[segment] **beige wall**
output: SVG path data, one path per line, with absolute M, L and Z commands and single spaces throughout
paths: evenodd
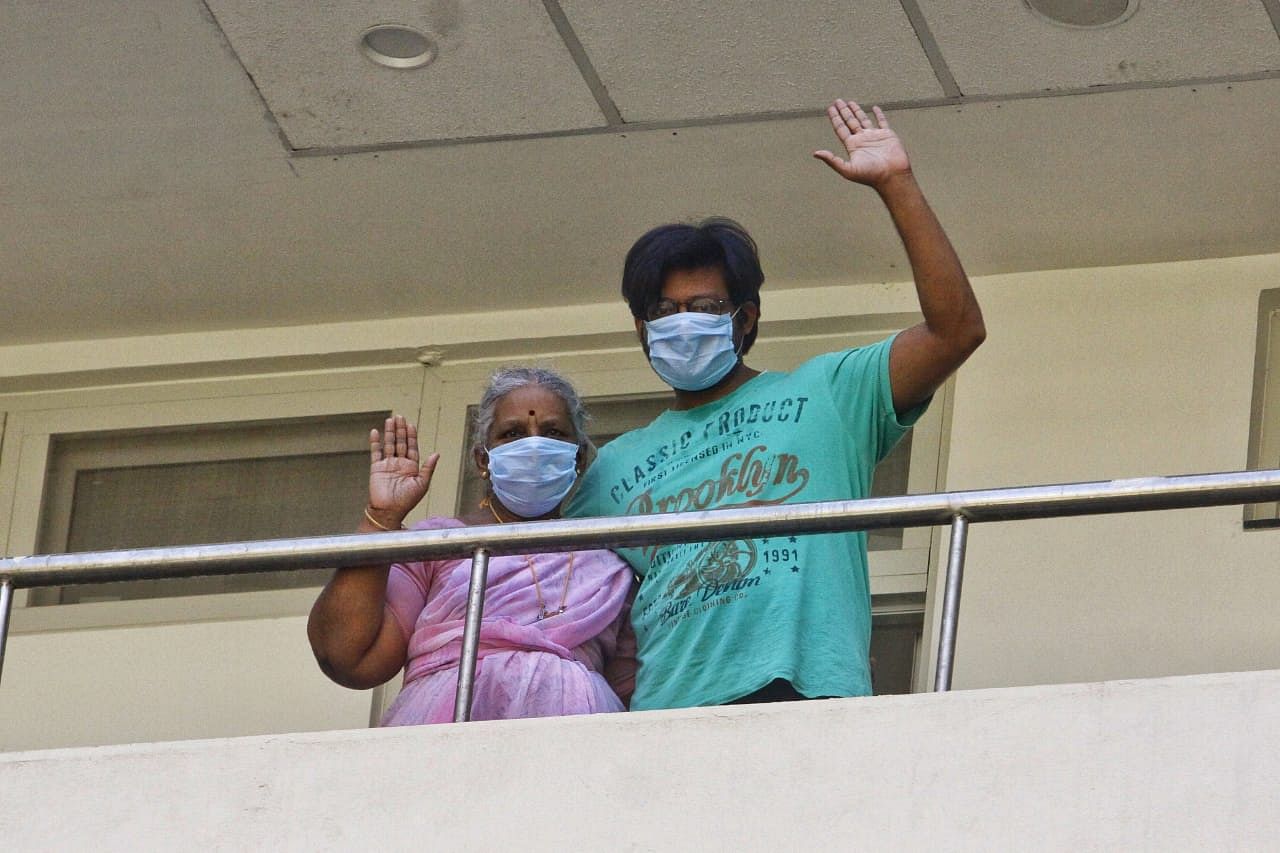
M 1275 795 L 1280 782 L 1280 672 L 923 695 L 327 733 L 0 755 L 0 837 L 11 850 L 424 850 L 1029 850 L 1271 850 L 1280 834 Z
M 1234 470 L 1246 467 L 1259 290 L 1280 285 L 1280 255 L 1121 268 L 1051 272 L 985 279 L 978 285 L 991 337 L 957 379 L 947 483 L 954 489 Z M 971 530 L 955 677 L 956 687 L 1044 683 L 1280 667 L 1280 623 L 1273 606 L 1280 597 L 1280 530 L 1242 531 L 1242 509 L 1232 508 L 976 526 Z
M 1280 282 L 1280 255 L 1195 262 L 989 277 L 976 282 L 988 321 L 990 340 L 961 372 L 956 383 L 945 487 L 954 489 L 1242 469 L 1246 462 L 1258 292 Z M 1242 532 L 1240 508 L 973 526 L 954 682 L 958 688 L 1052 683 L 1280 667 L 1280 623 L 1271 612 L 1280 595 L 1277 531 Z M 302 631 L 306 605 L 293 599 L 287 605 L 259 607 L 231 620 L 232 609 L 199 624 L 27 631 L 30 620 L 16 619 L 0 694 L 0 745 L 7 749 L 362 726 L 368 717 L 369 696 L 333 687 L 317 673 Z M 122 370 L 176 366 L 183 351 L 213 362 L 231 352 L 249 359 L 327 358 L 365 348 L 406 354 L 466 325 L 481 340 L 497 340 L 502 324 L 449 324 L 437 319 L 342 327 L 219 333 L 203 348 L 188 339 L 96 343 L 105 367 Z M 916 307 L 909 283 L 851 288 L 824 286 L 767 295 L 765 334 L 794 334 L 808 327 L 829 334 L 865 313 L 900 320 Z M 611 349 L 606 355 L 563 356 L 591 395 L 651 390 L 619 305 L 587 307 L 556 332 Z M 0 381 L 29 391 L 0 397 L 0 412 L 31 412 L 42 375 L 66 377 L 88 354 L 83 343 L 19 348 Z M 422 412 L 429 412 L 434 398 L 472 399 L 471 376 L 484 370 L 462 364 L 450 380 L 428 367 Z M 30 528 L 39 485 L 0 497 L 0 533 L 19 517 Z M 229 381 L 242 394 L 246 383 L 264 394 L 293 385 L 277 378 Z M 563 336 L 555 341 L 521 340 L 504 352 L 528 353 L 567 345 Z M 16 464 L 10 442 L 0 463 L 0 488 L 12 489 Z M 161 392 L 141 386 L 107 396 L 153 398 Z M 67 390 L 57 394 L 61 406 L 96 393 Z M 465 357 L 467 341 L 452 338 L 443 345 Z M 22 543 L 10 535 L 8 553 L 23 553 Z M 448 511 L 447 489 L 431 511 Z
M 8 645 L 0 706 L 0 749 L 46 748 L 77 745 L 139 742 L 362 727 L 369 723 L 370 693 L 346 690 L 328 681 L 317 669 L 306 639 L 304 616 L 14 635 Z

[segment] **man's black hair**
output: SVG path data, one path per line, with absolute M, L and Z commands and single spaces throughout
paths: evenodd
M 740 224 L 728 218 L 710 218 L 695 224 L 680 223 L 658 226 L 647 232 L 634 243 L 625 259 L 621 291 L 635 318 L 645 320 L 649 308 L 661 297 L 663 285 L 671 273 L 713 268 L 721 270 L 733 304 L 737 307 L 749 302 L 760 306 L 760 291 L 764 278 L 755 241 Z M 741 354 L 745 355 L 755 341 L 758 324 L 744 338 Z

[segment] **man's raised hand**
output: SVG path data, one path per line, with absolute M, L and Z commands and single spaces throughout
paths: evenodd
M 827 164 L 845 179 L 878 188 L 894 176 L 911 173 L 909 160 L 904 147 L 879 107 L 873 107 L 874 122 L 856 102 L 838 99 L 826 110 L 833 128 L 845 149 L 847 160 L 825 150 L 815 151 L 813 156 Z

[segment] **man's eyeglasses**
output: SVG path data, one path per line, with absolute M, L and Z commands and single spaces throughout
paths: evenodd
M 649 306 L 646 312 L 646 319 L 652 321 L 673 315 L 682 309 L 689 312 L 716 315 L 721 315 L 726 313 L 732 308 L 732 300 L 709 297 L 697 297 L 686 302 L 679 302 L 669 299 L 663 298 Z

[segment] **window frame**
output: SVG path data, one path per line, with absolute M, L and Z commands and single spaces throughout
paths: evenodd
M 173 428 L 349 414 L 381 410 L 402 412 L 420 421 L 423 442 L 434 440 L 435 414 L 423 423 L 421 408 L 433 381 L 420 364 L 158 383 L 0 396 L 0 414 L 5 415 L 0 443 L 0 495 L 0 512 L 8 512 L 9 526 L 0 528 L 0 545 L 6 555 L 33 554 L 37 548 L 52 445 L 56 436 Z M 114 601 L 28 607 L 29 590 L 16 590 L 11 630 L 20 633 L 300 615 L 308 612 L 316 592 L 311 588 Z M 353 436 L 356 447 L 363 437 Z
M 307 490 L 324 504 L 311 504 L 309 512 L 320 511 L 323 525 L 312 515 L 309 530 L 290 529 L 297 507 L 281 520 L 265 482 L 254 496 L 269 503 L 250 506 L 255 525 L 264 525 L 256 535 L 246 531 L 225 538 L 229 541 L 326 534 L 345 529 L 351 518 L 358 518 L 369 463 L 368 448 L 358 439 L 386 416 L 384 411 L 348 414 L 330 413 L 317 417 L 238 421 L 172 429 L 158 428 L 111 433 L 61 434 L 51 436 L 43 499 L 39 548 L 43 554 L 163 545 L 157 541 L 81 542 L 71 549 L 74 522 L 82 511 L 94 512 L 81 506 L 83 474 L 112 476 L 131 469 L 141 469 L 144 478 L 182 472 L 200 477 L 197 466 L 228 462 L 251 463 L 288 459 L 296 462 L 328 456 L 338 450 L 347 458 L 341 475 L 350 503 L 330 502 L 309 483 Z M 83 594 L 98 600 L 165 598 L 270 590 L 256 587 L 264 575 L 253 573 L 201 579 L 186 578 L 163 581 L 128 581 L 98 585 L 54 586 L 28 592 L 27 606 L 58 606 L 81 602 Z M 176 523 L 183 515 L 178 508 L 172 517 L 155 519 L 158 528 L 175 532 L 187 543 L 220 541 L 217 532 L 184 531 Z M 294 583 L 281 583 L 277 588 L 314 588 L 325 569 L 289 574 Z M 149 521 L 132 510 L 122 518 L 117 506 L 98 502 L 98 510 L 110 512 L 113 524 L 124 519 L 132 529 Z M 229 484 L 221 480 L 214 488 L 221 494 Z M 280 572 L 266 572 L 274 580 L 283 580 Z M 69 589 L 71 601 L 61 600 Z M 214 591 L 217 584 L 232 587 Z
M 1280 467 L 1280 287 L 1261 291 L 1259 298 L 1248 452 L 1246 466 L 1250 471 Z M 1269 502 L 1243 505 L 1243 525 L 1246 530 L 1265 529 L 1280 527 L 1280 502 Z

